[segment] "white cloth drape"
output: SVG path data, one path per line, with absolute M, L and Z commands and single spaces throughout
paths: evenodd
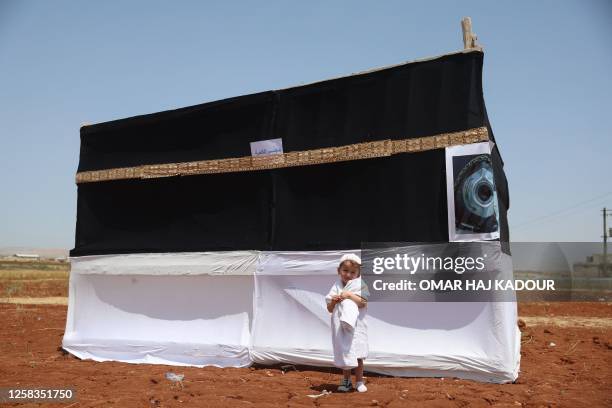
M 63 348 L 81 358 L 146 363 L 199 366 L 244 367 L 256 362 L 267 364 L 279 362 L 325 366 L 334 366 L 330 315 L 326 308 L 325 296 L 337 276 L 337 263 L 342 254 L 353 251 L 305 251 L 283 252 L 234 251 L 220 253 L 188 253 L 112 255 L 72 258 L 68 313 Z M 507 382 L 517 379 L 520 357 L 520 334 L 516 325 L 516 303 L 368 302 L 362 327 L 357 319 L 355 330 L 365 327 L 367 335 L 365 368 L 369 371 L 401 376 L 453 376 L 491 382 Z M 504 268 L 512 268 L 511 258 L 503 253 Z

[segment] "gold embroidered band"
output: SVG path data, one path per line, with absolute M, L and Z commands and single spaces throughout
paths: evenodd
M 458 132 L 447 133 L 418 138 L 394 140 L 388 139 L 327 148 L 291 152 L 265 156 L 245 157 L 150 165 L 80 172 L 76 174 L 76 184 L 94 182 L 127 179 L 141 179 L 222 173 L 261 170 L 298 166 L 321 164 L 363 159 L 383 157 L 403 153 L 420 152 L 450 146 L 480 142 L 490 140 L 486 126 Z

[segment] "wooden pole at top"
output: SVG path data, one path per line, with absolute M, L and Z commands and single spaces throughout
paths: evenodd
M 464 17 L 461 22 L 462 27 L 463 37 L 464 49 L 477 49 L 482 50 L 482 48 L 477 42 L 477 38 L 476 34 L 472 32 L 472 23 L 470 17 Z

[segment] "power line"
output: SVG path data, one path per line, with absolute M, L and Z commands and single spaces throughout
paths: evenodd
M 557 211 L 553 213 L 537 217 L 529 221 L 520 224 L 516 226 L 513 226 L 513 230 L 519 229 L 526 226 L 530 226 L 542 221 L 562 215 L 570 211 L 580 207 L 586 204 L 599 200 L 612 194 L 612 191 L 593 198 L 574 204 L 571 206 Z
M 558 214 L 542 217 L 537 220 L 530 223 L 523 223 L 516 227 L 513 227 L 513 230 L 522 229 L 550 221 L 554 221 L 556 218 L 561 217 L 574 216 L 582 213 L 586 211 L 593 211 L 593 208 L 603 205 L 605 205 L 605 201 L 598 201 L 581 208 L 573 208 L 570 210 L 565 211 L 561 214 Z

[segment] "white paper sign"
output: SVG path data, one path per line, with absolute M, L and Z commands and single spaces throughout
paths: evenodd
M 250 144 L 251 152 L 252 156 L 262 156 L 278 154 L 283 154 L 282 138 L 278 138 L 276 139 L 272 139 L 260 141 L 252 142 Z

